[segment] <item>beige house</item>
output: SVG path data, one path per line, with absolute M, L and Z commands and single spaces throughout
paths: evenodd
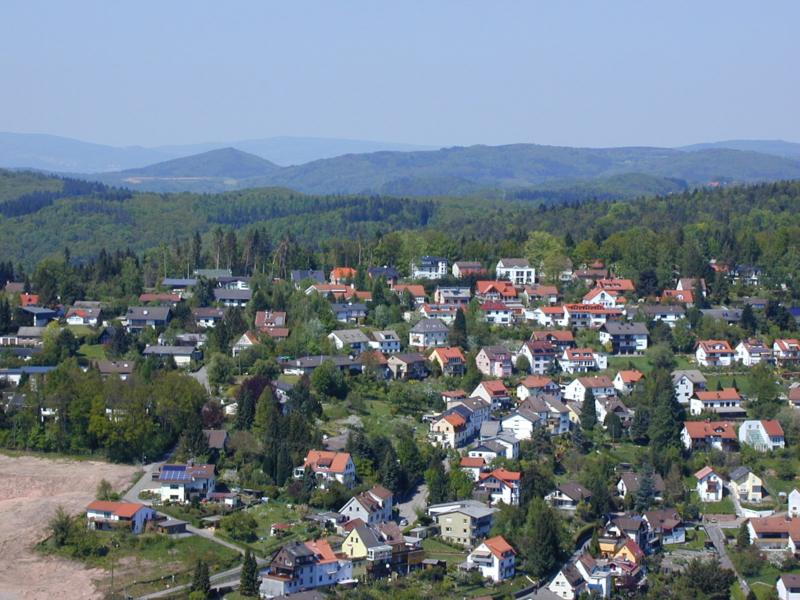
M 730 472 L 730 488 L 740 501 L 752 503 L 760 503 L 766 494 L 763 481 L 760 477 L 756 476 L 747 466 L 741 466 Z
M 483 503 L 472 500 L 463 500 L 454 502 L 428 506 L 428 513 L 435 521 L 439 527 L 441 540 L 461 546 L 473 547 L 478 540 L 488 535 L 492 526 L 494 513 L 499 509 L 490 507 Z

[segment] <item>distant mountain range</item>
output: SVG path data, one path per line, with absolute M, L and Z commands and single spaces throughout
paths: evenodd
M 255 187 L 279 186 L 313 194 L 460 195 L 508 196 L 526 198 L 609 198 L 666 193 L 717 182 L 728 183 L 800 178 L 800 144 L 782 141 L 738 140 L 693 145 L 675 149 L 650 147 L 580 148 L 523 144 L 459 147 L 436 149 L 377 142 L 313 138 L 271 138 L 238 142 L 224 146 L 212 143 L 181 146 L 116 148 L 46 135 L 12 134 L 0 133 L 0 167 L 30 168 L 80 177 L 137 190 L 164 192 L 218 192 Z
M 582 197 L 590 197 L 615 188 L 625 189 L 627 196 L 666 192 L 714 183 L 748 182 L 800 178 L 800 161 L 756 152 L 718 148 L 687 150 L 641 147 L 597 149 L 515 144 L 514 145 L 457 147 L 421 152 L 378 152 L 346 155 L 288 167 L 280 167 L 271 162 L 234 148 L 216 150 L 136 169 L 98 174 L 89 177 L 108 184 L 150 191 L 180 191 L 213 192 L 265 186 L 278 186 L 316 194 L 376 193 L 394 195 L 454 195 L 485 194 L 500 190 L 522 195 L 540 190 L 583 189 Z
M 402 151 L 435 150 L 436 146 L 428 146 L 346 139 L 305 137 L 276 137 L 228 142 L 212 142 L 196 144 L 163 146 L 148 148 L 139 146 L 117 147 L 86 142 L 69 138 L 44 134 L 33 134 L 0 132 L 0 168 L 26 168 L 45 171 L 80 174 L 123 170 L 141 167 L 168 160 L 228 147 L 235 147 L 280 165 L 296 165 L 319 159 L 334 157 L 350 153 L 361 153 L 381 151 Z

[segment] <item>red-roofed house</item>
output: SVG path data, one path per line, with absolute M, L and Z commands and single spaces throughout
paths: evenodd
M 737 446 L 737 435 L 733 424 L 725 421 L 706 421 L 685 421 L 681 434 L 681 438 L 685 447 L 690 450 L 706 450 L 710 449 L 727 450 L 735 450 Z
M 728 341 L 724 340 L 704 340 L 698 342 L 695 354 L 698 364 L 707 367 L 718 367 L 731 366 L 735 359 L 735 352 Z
M 425 305 L 426 296 L 424 286 L 419 284 L 396 284 L 392 289 L 397 295 L 402 297 L 403 293 L 406 291 L 410 294 L 417 306 Z
M 783 367 L 790 366 L 796 366 L 800 361 L 800 342 L 796 339 L 775 339 L 773 345 L 773 350 L 775 359 L 778 365 Z
M 468 570 L 478 569 L 483 577 L 491 579 L 495 582 L 500 582 L 515 577 L 515 567 L 516 553 L 512 546 L 501 536 L 496 536 L 485 540 L 468 555 L 464 568 Z
M 24 293 L 19 294 L 19 303 L 20 307 L 36 306 L 39 302 L 39 294 Z
M 460 469 L 468 474 L 473 481 L 478 481 L 481 472 L 486 465 L 486 461 L 481 457 L 475 457 L 465 456 L 460 459 Z
M 748 531 L 750 535 L 750 543 L 765 549 L 788 550 L 795 553 L 800 545 L 800 519 L 783 516 L 771 516 L 759 518 L 751 518 L 748 522 Z
M 635 291 L 635 285 L 631 279 L 615 278 L 609 279 L 601 279 L 597 280 L 596 285 L 599 288 L 607 290 L 611 290 L 623 293 Z
M 694 305 L 694 296 L 692 290 L 676 290 L 666 289 L 662 291 L 661 302 L 671 302 L 683 304 L 687 307 L 690 307 Z
M 607 356 L 590 348 L 566 348 L 558 361 L 562 370 L 567 373 L 586 373 L 592 371 L 605 370 L 607 367 Z
M 613 290 L 596 287 L 589 291 L 582 299 L 583 304 L 599 305 L 608 308 L 614 308 L 624 303 L 624 298 L 620 297 L 617 291 Z
M 555 330 L 551 331 L 534 331 L 531 335 L 531 341 L 547 341 L 557 348 L 558 352 L 563 352 L 563 350 L 570 347 L 574 347 L 577 345 L 573 334 L 570 330 Z
M 517 390 L 517 396 L 519 400 L 523 400 L 529 397 L 534 396 L 552 395 L 560 399 L 561 395 L 560 386 L 554 382 L 551 378 L 545 376 L 535 375 L 531 375 L 521 380 L 518 385 Z
M 587 391 L 590 390 L 596 399 L 600 398 L 616 396 L 616 390 L 612 382 L 608 376 L 583 377 L 579 377 L 566 386 L 564 393 L 564 399 L 576 402 L 583 402 Z
M 563 305 L 556 305 L 554 306 L 541 306 L 528 313 L 526 319 L 535 321 L 539 326 L 548 327 L 566 327 L 568 324 L 568 317 Z
M 771 451 L 776 449 L 785 447 L 785 438 L 783 429 L 779 421 L 775 420 L 746 420 L 741 425 L 739 429 L 739 443 L 748 445 L 761 452 Z
M 319 487 L 324 489 L 327 483 L 335 480 L 349 488 L 353 487 L 355 483 L 355 466 L 350 454 L 346 452 L 340 452 L 309 450 L 302 466 L 296 467 L 294 473 L 294 478 L 302 478 L 306 470 L 310 470 L 317 478 Z
M 472 397 L 479 397 L 490 403 L 493 409 L 509 404 L 511 400 L 511 395 L 501 380 L 488 380 L 480 383 L 470 395 Z
M 696 490 L 701 502 L 718 502 L 722 500 L 724 487 L 722 478 L 710 467 L 706 466 L 694 475 L 697 480 Z
M 518 505 L 521 479 L 521 472 L 509 471 L 503 468 L 499 468 L 487 473 L 480 473 L 479 480 L 476 489 L 481 492 L 487 493 L 491 500 L 491 504 L 496 504 L 502 502 L 508 505 Z
M 357 273 L 356 269 L 349 267 L 335 267 L 330 274 L 330 284 L 341 284 L 347 281 L 355 279 Z
M 95 500 L 88 505 L 86 511 L 86 516 L 89 527 L 93 529 L 129 529 L 135 534 L 141 533 L 145 528 L 147 521 L 155 519 L 156 515 L 155 510 L 140 503 Z
M 642 372 L 635 369 L 623 370 L 619 371 L 613 381 L 614 386 L 620 393 L 625 394 L 631 393 L 636 385 L 644 379 L 644 375 Z
M 507 281 L 476 281 L 476 297 L 483 301 L 512 301 L 517 299 L 517 290 L 511 282 Z
M 443 375 L 448 376 L 463 376 L 466 368 L 466 360 L 460 348 L 456 347 L 448 347 L 446 348 L 436 348 L 429 354 L 429 360 L 433 363 L 438 364 Z
M 699 415 L 703 413 L 715 413 L 721 416 L 731 418 L 743 417 L 746 413 L 742 407 L 742 398 L 736 389 L 732 387 L 728 387 L 721 390 L 711 391 L 706 390 L 702 391 L 697 391 L 690 399 L 690 413 L 693 415 Z
M 446 448 L 458 448 L 464 445 L 468 439 L 470 434 L 468 424 L 466 419 L 456 412 L 450 412 L 431 423 L 430 432 L 434 444 Z

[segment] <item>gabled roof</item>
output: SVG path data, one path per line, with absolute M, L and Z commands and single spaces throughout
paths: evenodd
M 619 371 L 617 375 L 618 375 L 623 382 L 627 384 L 634 384 L 638 382 L 644 378 L 644 374 L 642 372 L 635 369 L 630 370 L 625 370 Z
M 556 385 L 551 378 L 544 376 L 535 375 L 531 375 L 526 377 L 519 382 L 519 385 L 521 385 L 528 389 L 534 389 L 547 387 Z
M 784 432 L 781 425 L 779 421 L 772 419 L 774 420 L 762 420 L 761 423 L 765 430 L 767 434 L 771 437 L 784 437 Z
M 427 318 L 421 320 L 413 326 L 410 330 L 411 333 L 446 333 L 450 330 L 444 322 L 437 318 Z
M 620 477 L 628 492 L 636 493 L 641 488 L 641 482 L 644 477 L 644 474 L 633 472 L 623 472 Z M 653 489 L 657 492 L 665 492 L 665 484 L 660 474 L 655 473 L 652 475 Z
M 702 340 L 698 342 L 698 347 L 702 349 L 707 355 L 728 354 L 732 354 L 735 352 L 727 340 Z
M 480 474 L 480 480 L 482 481 L 489 478 L 494 478 L 510 487 L 521 481 L 521 472 L 509 471 L 503 468 L 499 468 L 487 473 Z
M 585 388 L 590 389 L 594 389 L 606 387 L 606 388 L 613 387 L 613 383 L 608 376 L 602 375 L 603 376 L 585 377 L 581 377 L 577 379 L 581 384 Z
M 480 457 L 473 457 L 465 456 L 460 459 L 460 467 L 465 468 L 482 468 L 486 464 L 484 459 Z
M 501 380 L 487 380 L 481 382 L 478 387 L 482 387 L 481 386 L 493 396 L 506 396 L 510 394 L 507 389 Z
M 499 559 L 501 559 L 508 553 L 516 554 L 516 553 L 512 546 L 501 536 L 496 536 L 484 540 L 483 544 Z
M 699 384 L 697 383 L 705 384 L 707 381 L 704 375 L 699 370 L 693 369 L 686 370 L 676 370 L 671 373 L 673 384 L 677 384 L 680 379 L 684 377 L 694 384 Z
M 694 474 L 694 477 L 699 480 L 703 480 L 704 479 L 712 474 L 719 476 L 713 468 L 709 466 L 706 466 Z
M 113 501 L 104 501 L 96 500 L 87 505 L 87 511 L 110 513 L 122 518 L 130 519 L 139 511 L 146 506 L 140 503 L 136 503 Z
M 563 343 L 574 343 L 575 339 L 573 333 L 568 330 L 554 330 L 550 331 L 533 331 L 531 335 L 531 341 L 542 340 L 548 341 L 553 340 Z
M 709 391 L 699 391 L 695 392 L 695 397 L 702 402 L 721 401 L 741 401 L 742 399 L 735 387 L 729 387 L 721 390 Z
M 556 488 L 565 496 L 575 501 L 591 498 L 592 494 L 587 488 L 576 482 L 564 482 Z
M 310 450 L 307 455 L 303 465 L 315 471 L 321 471 L 337 473 L 344 473 L 351 459 L 351 455 L 346 452 L 336 452 L 328 451 Z
M 732 482 L 741 483 L 745 481 L 752 472 L 749 467 L 743 465 L 736 468 L 730 472 L 729 477 Z
M 528 259 L 522 258 L 502 258 L 498 261 L 497 268 L 530 268 Z
M 449 360 L 459 360 L 464 363 L 466 360 L 460 348 L 456 347 L 448 347 L 446 348 L 438 348 L 434 349 L 431 353 L 432 357 L 434 355 L 438 356 L 441 361 L 446 362 Z
M 737 438 L 733 424 L 725 421 L 685 421 L 684 426 L 691 439 L 705 439 L 709 437 L 718 437 L 729 440 L 736 440 Z

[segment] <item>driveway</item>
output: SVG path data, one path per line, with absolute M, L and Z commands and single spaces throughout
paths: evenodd
M 206 389 L 209 394 L 211 394 L 211 389 L 208 378 L 207 370 L 206 365 L 197 371 L 189 374 L 194 378 Z
M 428 489 L 427 484 L 421 483 L 412 497 L 408 500 L 397 505 L 399 515 L 401 519 L 406 519 L 410 525 L 417 520 L 416 510 L 424 511 L 427 507 Z
M 736 575 L 738 579 L 744 595 L 747 596 L 750 590 L 749 586 L 745 580 L 738 573 L 728 555 L 725 541 L 725 537 L 719 525 L 709 523 L 704 526 L 709 539 L 711 540 L 719 556 L 720 566 L 723 568 L 732 570 Z
M 138 502 L 150 505 L 150 500 L 143 500 L 139 499 L 139 493 L 145 490 L 158 488 L 158 482 L 152 480 L 152 474 L 159 469 L 164 463 L 162 461 L 151 463 L 143 466 L 143 473 L 139 480 L 123 495 L 123 500 L 129 502 Z

